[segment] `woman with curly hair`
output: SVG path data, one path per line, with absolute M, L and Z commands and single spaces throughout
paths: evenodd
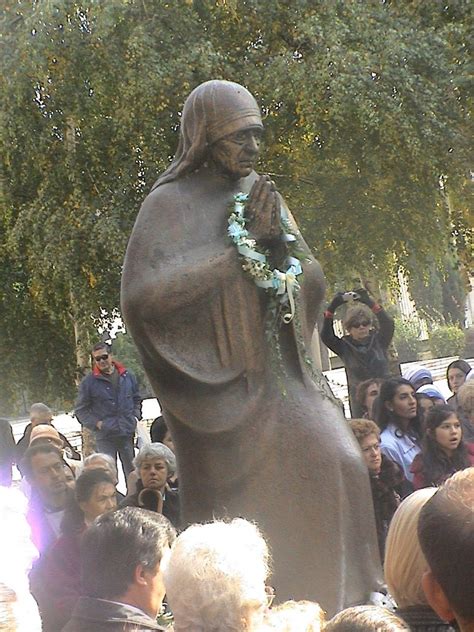
M 435 407 L 429 412 L 426 422 L 426 429 L 422 443 L 422 451 L 415 458 L 411 467 L 413 475 L 413 484 L 416 489 L 432 486 L 439 486 L 455 472 L 474 465 L 474 444 L 468 444 L 464 443 L 461 423 L 457 415 L 449 405 Z
M 398 465 L 382 454 L 380 446 L 380 430 L 373 421 L 364 419 L 352 419 L 349 423 L 354 434 L 360 446 L 364 460 L 369 472 L 376 522 L 377 534 L 381 560 L 383 560 L 386 537 L 391 519 L 400 503 L 400 498 L 408 492 L 402 471 Z

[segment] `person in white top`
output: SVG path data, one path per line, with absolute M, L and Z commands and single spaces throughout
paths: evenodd
M 420 444 L 422 432 L 417 412 L 417 402 L 414 389 L 408 380 L 401 378 L 391 378 L 382 383 L 379 395 L 374 407 L 375 419 L 381 430 L 381 448 L 383 453 L 402 468 L 406 479 L 411 482 L 414 475 L 410 472 L 410 467 L 414 458 L 421 451 Z

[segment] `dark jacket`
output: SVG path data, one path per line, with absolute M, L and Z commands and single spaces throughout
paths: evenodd
M 375 513 L 377 534 L 380 554 L 382 562 L 384 558 L 385 543 L 391 519 L 400 503 L 401 498 L 401 494 L 404 478 L 401 468 L 387 457 L 382 454 L 382 460 L 381 471 L 378 477 L 370 475 L 371 488 Z
M 81 593 L 80 586 L 80 540 L 84 529 L 84 525 L 74 533 L 63 534 L 42 557 L 32 570 L 30 574 L 30 590 L 38 604 L 43 624 L 43 632 L 61 632 L 62 628 L 69 620 Z
M 165 630 L 151 618 L 137 609 L 127 605 L 105 600 L 86 597 L 81 597 L 77 603 L 72 616 L 70 620 L 63 629 L 63 632 L 145 632 L 149 630 Z
M 450 460 L 446 458 L 445 463 L 445 471 L 440 474 L 435 480 L 428 480 L 426 476 L 423 458 L 423 453 L 419 453 L 414 459 L 410 469 L 413 474 L 413 485 L 415 490 L 427 487 L 435 486 L 439 486 L 457 471 L 457 468 L 453 466 Z M 471 467 L 474 467 L 474 443 L 466 443 L 467 455 Z
M 333 317 L 326 313 L 321 332 L 321 338 L 325 345 L 341 358 L 344 364 L 347 377 L 350 404 L 353 417 L 361 417 L 363 411 L 358 409 L 356 402 L 356 390 L 359 383 L 371 378 L 389 378 L 390 374 L 386 351 L 392 339 L 394 331 L 394 320 L 381 308 L 376 314 L 379 322 L 379 330 L 371 333 L 368 339 L 362 343 L 357 342 L 349 335 L 340 338 L 335 334 L 333 326 Z
M 92 373 L 86 376 L 80 384 L 78 397 L 75 406 L 75 414 L 81 424 L 91 430 L 97 430 L 97 421 L 103 421 L 102 429 L 97 431 L 98 435 L 103 437 L 124 436 L 132 436 L 135 432 L 137 420 L 141 418 L 141 398 L 139 392 L 138 384 L 134 375 L 118 362 L 113 362 L 119 373 L 118 388 L 114 388 L 112 381 L 95 367 Z
M 163 514 L 173 525 L 176 529 L 180 529 L 180 514 L 179 491 L 166 488 L 165 497 L 163 504 Z M 139 498 L 140 492 L 144 489 L 141 479 L 138 479 L 136 493 L 126 496 L 119 506 L 121 508 L 129 506 L 140 507 L 154 511 L 154 508 L 149 506 L 145 506 L 139 503 Z
M 5 486 L 9 486 L 12 481 L 12 465 L 15 460 L 15 441 L 13 435 L 12 428 L 7 419 L 0 418 L 0 485 Z
M 413 606 L 397 609 L 396 614 L 410 626 L 411 632 L 455 632 L 455 629 L 447 623 L 443 622 L 433 610 L 427 605 L 421 605 L 417 606 Z

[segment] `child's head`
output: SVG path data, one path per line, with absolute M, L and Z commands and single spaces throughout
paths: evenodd
M 462 441 L 462 427 L 456 413 L 447 405 L 433 407 L 429 412 L 426 418 L 425 434 L 424 441 L 427 448 L 440 450 L 449 457 L 457 450 Z

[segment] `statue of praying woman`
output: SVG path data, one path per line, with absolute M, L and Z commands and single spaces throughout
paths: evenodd
M 122 308 L 127 327 L 135 341 L 173 439 L 178 461 L 183 522 L 204 522 L 215 518 L 240 516 L 256 521 L 270 544 L 273 562 L 272 580 L 278 599 L 316 599 L 330 615 L 347 606 L 365 602 L 381 582 L 373 508 L 367 471 L 353 435 L 323 376 L 314 373 L 307 351 L 326 288 L 322 270 L 305 243 L 290 212 L 271 179 L 254 171 L 263 131 L 261 113 L 253 96 L 241 84 L 213 79 L 192 90 L 184 105 L 177 154 L 167 170 L 159 177 L 142 206 L 129 241 L 122 278 Z

